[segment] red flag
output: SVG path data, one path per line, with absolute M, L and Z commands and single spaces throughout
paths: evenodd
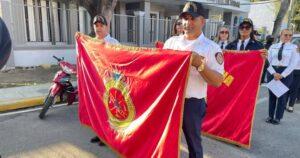
M 208 107 L 202 128 L 202 132 L 205 134 L 221 140 L 239 145 L 243 147 L 250 148 L 253 123 L 256 101 L 257 99 L 262 69 L 264 62 L 259 51 L 251 51 L 244 53 L 224 52 L 224 64 L 225 72 L 224 77 L 225 79 L 222 86 L 218 88 L 210 87 L 208 89 Z
M 134 158 L 149 157 L 170 157 L 174 158 L 179 157 L 179 149 L 181 122 L 182 118 L 184 97 L 184 93 L 188 71 L 190 64 L 190 52 L 178 52 L 170 50 L 163 50 L 149 49 L 121 46 L 114 46 L 104 45 L 83 35 L 77 35 L 78 59 L 78 75 L 79 101 L 79 118 L 81 123 L 92 128 L 102 141 L 103 141 L 121 156 Z

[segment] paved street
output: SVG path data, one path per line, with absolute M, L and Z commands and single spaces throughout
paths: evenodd
M 39 111 L 7 115 L 5 114 L 0 114 L 0 154 L 2 158 L 11 157 L 31 157 L 53 157 L 57 158 L 64 157 L 89 157 L 113 158 L 117 156 L 108 148 L 89 143 L 90 138 L 94 136 L 90 129 L 79 124 L 77 113 L 77 105 L 68 107 L 64 106 L 50 109 L 47 118 L 41 121 L 38 117 Z M 285 157 L 292 158 L 300 158 L 300 153 L 299 147 L 300 143 L 300 106 L 298 103 L 294 113 L 288 113 L 286 112 L 281 124 L 277 126 L 264 123 L 267 112 L 267 95 L 266 88 L 262 88 L 256 111 L 252 140 L 252 147 L 250 150 L 244 149 L 225 143 L 204 137 L 203 144 L 206 158 L 281 158 Z M 182 138 L 181 153 L 181 157 L 188 158 L 186 144 Z

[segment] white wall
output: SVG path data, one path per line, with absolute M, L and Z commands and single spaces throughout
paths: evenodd
M 241 10 L 242 10 L 246 12 L 249 12 L 250 10 L 250 6 L 252 5 L 242 5 L 240 6 Z M 250 0 L 240 0 L 240 3 L 250 3 Z
M 30 66 L 38 66 L 44 64 L 57 64 L 57 62 L 52 56 L 54 55 L 58 57 L 64 57 L 66 61 L 71 62 L 69 63 L 75 64 L 76 62 L 76 50 L 74 49 L 56 49 L 58 50 L 52 49 L 48 49 L 50 50 L 16 50 L 12 53 L 14 53 L 14 56 L 15 66 L 25 67 Z

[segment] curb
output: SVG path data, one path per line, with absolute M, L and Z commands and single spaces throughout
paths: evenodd
M 24 108 L 32 107 L 40 105 L 42 105 L 44 101 L 44 97 L 33 97 L 35 98 L 31 98 L 19 100 L 13 101 L 9 101 L 2 103 L 0 103 L 0 112 L 4 112 L 8 111 L 13 110 Z

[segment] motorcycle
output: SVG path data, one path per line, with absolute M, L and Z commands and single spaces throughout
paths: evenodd
M 58 71 L 55 75 L 52 81 L 53 85 L 50 87 L 49 92 L 44 101 L 42 110 L 41 111 L 39 115 L 39 119 L 44 119 L 46 114 L 46 113 L 51 106 L 55 104 L 56 100 L 58 96 L 61 102 L 62 102 L 66 100 L 67 101 L 67 105 L 70 105 L 76 100 L 78 92 L 77 87 L 72 85 L 71 81 L 71 74 L 76 74 L 76 67 L 70 63 L 65 61 L 63 57 L 59 58 L 55 56 L 53 56 L 58 62 L 59 67 L 60 65 L 61 70 Z

